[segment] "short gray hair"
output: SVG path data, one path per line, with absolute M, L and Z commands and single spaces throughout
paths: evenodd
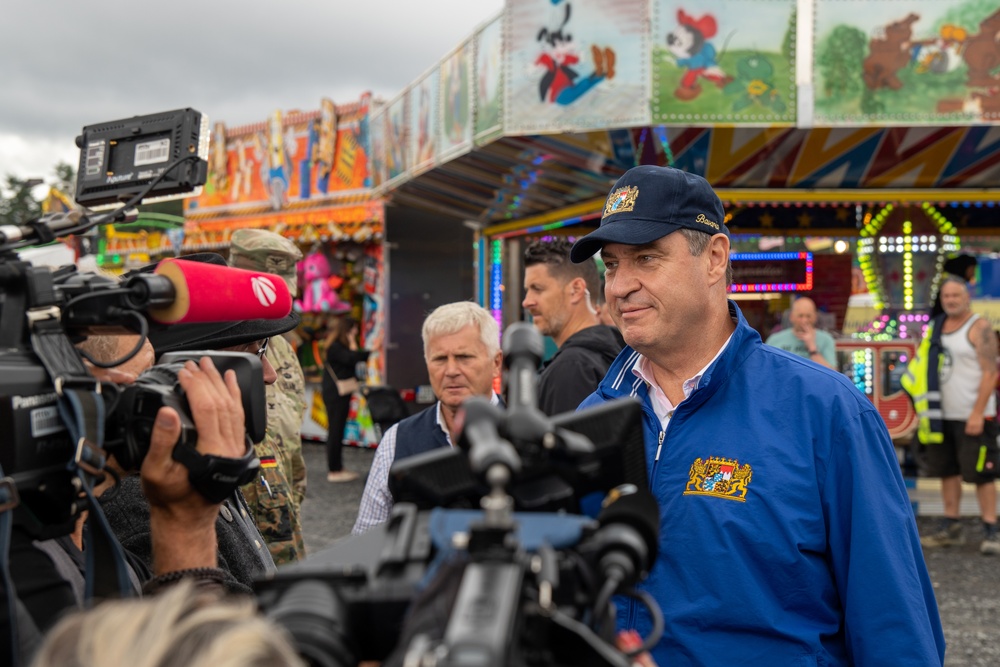
M 425 359 L 428 351 L 429 341 L 434 337 L 453 334 L 470 325 L 475 325 L 480 333 L 480 337 L 490 356 L 495 355 L 500 350 L 499 337 L 499 327 L 496 321 L 489 311 L 472 302 L 465 301 L 446 304 L 437 308 L 428 315 L 423 324 L 422 331 Z
M 704 252 L 708 245 L 712 235 L 696 230 L 681 228 L 679 232 L 684 236 L 688 243 L 689 251 L 692 256 L 699 256 Z M 727 287 L 731 286 L 733 282 L 733 271 L 731 258 L 727 260 L 726 283 Z
M 963 279 L 959 277 L 952 275 L 946 275 L 941 282 L 938 291 L 940 292 L 946 284 L 953 283 L 961 286 L 965 289 L 966 293 L 969 293 L 969 283 Z

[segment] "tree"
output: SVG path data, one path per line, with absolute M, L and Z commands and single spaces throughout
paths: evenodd
M 54 168 L 54 173 L 56 177 L 56 182 L 54 185 L 58 190 L 72 199 L 75 195 L 76 179 L 76 173 L 73 166 L 64 162 L 58 162 Z
M 867 53 L 867 38 L 860 29 L 844 25 L 839 25 L 819 44 L 817 61 L 818 67 L 823 78 L 823 92 L 827 98 L 840 98 L 860 92 L 863 87 L 861 78 L 864 59 Z
M 3 189 L 6 196 L 0 197 L 0 224 L 9 225 L 22 224 L 41 216 L 41 203 L 35 199 L 32 193 L 32 189 L 38 182 L 21 179 L 9 174 L 5 177 L 5 185 Z

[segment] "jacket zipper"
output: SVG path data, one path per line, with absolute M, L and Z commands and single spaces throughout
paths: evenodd
M 652 490 L 659 459 L 662 450 L 662 446 L 665 438 L 665 430 L 661 428 L 659 432 L 657 448 L 652 469 L 650 472 L 648 482 L 650 490 Z M 628 600 L 628 619 L 626 627 L 634 629 L 636 624 L 636 601 L 630 597 Z

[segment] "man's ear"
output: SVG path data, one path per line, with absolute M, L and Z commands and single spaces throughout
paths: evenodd
M 569 292 L 570 302 L 574 304 L 578 303 L 581 299 L 585 299 L 587 294 L 586 282 L 581 278 L 578 277 L 573 279 L 567 284 Z
M 729 263 L 730 249 L 730 240 L 725 234 L 716 234 L 711 237 L 707 250 L 709 263 L 709 281 L 712 285 L 721 280 L 724 284 L 726 280 L 726 275 Z

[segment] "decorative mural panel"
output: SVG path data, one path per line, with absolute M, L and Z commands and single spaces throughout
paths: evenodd
M 506 4 L 504 45 L 505 49 L 504 126 L 506 134 L 584 130 L 648 124 L 648 0 L 509 0 Z
M 216 212 L 223 213 L 258 203 L 279 211 L 294 202 L 327 200 L 343 192 L 369 187 L 367 143 L 369 99 L 366 95 L 359 104 L 345 106 L 339 117 L 333 101 L 324 98 L 318 112 L 286 114 L 276 110 L 265 122 L 227 129 L 221 122 L 213 127 L 208 180 L 201 196 L 185 200 L 185 211 L 204 213 Z
M 484 27 L 477 35 L 475 41 L 475 116 L 474 135 L 477 142 L 486 142 L 502 134 L 502 94 L 503 90 L 502 47 L 502 15 Z
M 993 0 L 816 0 L 814 57 L 815 115 L 816 124 L 961 124 L 1000 120 L 1000 40 L 1000 6 Z
M 472 115 L 472 43 L 470 39 L 442 62 L 440 71 L 441 81 L 442 106 L 439 116 L 441 122 L 440 135 L 439 158 L 444 160 L 468 151 L 472 145 L 473 120 Z
M 387 107 L 383 106 L 371 114 L 369 132 L 370 141 L 371 163 L 372 187 L 378 187 L 387 182 L 388 176 L 387 117 Z
M 389 182 L 405 174 L 408 167 L 408 154 L 407 135 L 409 130 L 408 113 L 408 95 L 404 93 L 391 102 L 386 109 L 386 137 L 385 141 L 386 155 L 386 174 Z
M 652 0 L 651 46 L 650 50 L 652 82 L 651 107 L 653 123 L 678 124 L 733 122 L 744 124 L 788 124 L 795 122 L 795 50 L 796 2 L 792 0 Z
M 665 144 L 670 150 L 670 165 L 704 176 L 716 188 L 813 188 L 822 189 L 855 188 L 899 189 L 918 188 L 971 188 L 994 187 L 1000 180 L 1000 126 L 958 127 L 856 128 L 815 128 L 811 130 L 786 128 L 667 128 Z
M 437 132 L 438 124 L 437 120 L 439 107 L 440 70 L 436 68 L 412 86 L 410 93 L 412 110 L 410 114 L 410 134 L 411 152 L 414 172 L 418 173 L 434 166 L 438 142 Z

